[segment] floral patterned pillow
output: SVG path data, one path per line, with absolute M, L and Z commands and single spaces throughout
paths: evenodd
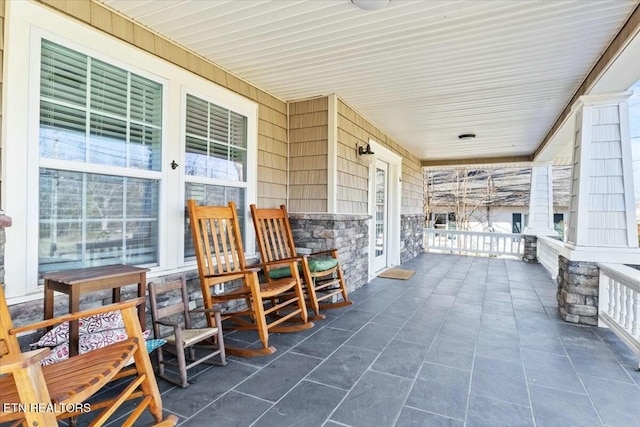
M 81 334 L 79 338 L 79 354 L 83 354 L 93 350 L 125 340 L 127 337 L 126 331 L 122 328 L 105 330 L 90 334 Z M 69 358 L 69 347 L 68 340 L 52 348 L 50 355 L 45 358 L 41 361 L 41 365 L 48 365 L 60 361 L 65 360 Z M 142 333 L 145 341 L 150 334 L 150 330 L 147 330 Z
M 120 329 L 124 328 L 124 323 L 120 311 L 113 311 L 86 317 L 79 319 L 79 336 L 92 334 L 108 330 Z M 66 322 L 57 326 L 42 336 L 38 342 L 33 346 L 42 347 L 55 347 L 68 341 L 69 337 L 69 324 Z

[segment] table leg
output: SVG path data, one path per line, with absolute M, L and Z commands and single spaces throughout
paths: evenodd
M 69 353 L 70 357 L 74 356 L 79 354 L 79 322 L 77 320 L 69 322 Z M 69 299 L 69 313 L 75 313 L 79 311 L 79 292 L 75 291 L 75 287 L 73 285 L 70 290 Z
M 121 294 L 121 289 L 120 287 L 116 287 L 112 289 L 112 301 L 113 303 L 120 302 Z
M 54 300 L 53 290 L 49 286 L 49 281 L 45 280 L 44 286 L 45 290 L 44 297 L 44 320 L 47 320 L 53 318 L 53 311 L 54 303 L 53 298 Z M 47 327 L 47 331 L 51 330 L 52 326 Z
M 138 297 L 146 297 L 146 272 L 141 272 L 138 285 Z M 138 307 L 138 311 L 140 323 L 143 332 L 146 328 L 146 315 L 145 311 L 146 304 L 144 300 Z

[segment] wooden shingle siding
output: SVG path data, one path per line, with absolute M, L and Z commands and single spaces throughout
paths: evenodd
M 289 203 L 288 210 L 292 212 L 327 212 L 327 200 L 328 196 L 327 179 L 328 160 L 327 156 L 328 134 L 328 106 L 327 97 L 293 102 L 289 103 L 289 172 L 290 176 L 289 185 Z
M 371 138 L 402 157 L 402 214 L 419 214 L 423 212 L 423 187 L 422 168 L 419 159 L 414 156 L 369 122 L 362 116 L 339 99 L 338 104 L 338 126 L 337 169 L 338 173 L 337 192 L 337 199 L 338 213 L 368 213 L 368 164 L 356 154 L 357 146 L 366 145 Z
M 620 118 L 618 105 L 594 108 L 591 121 L 592 123 L 590 149 L 591 168 L 588 183 L 590 191 L 589 216 L 586 224 L 587 228 L 588 244 L 595 246 L 625 246 L 629 244 L 627 237 L 627 222 L 622 159 L 622 140 L 620 128 Z
M 126 18 L 97 2 L 72 0 L 40 0 L 41 3 L 152 54 L 252 100 L 259 104 L 258 119 L 258 173 L 257 206 L 262 207 L 276 207 L 286 202 L 287 175 L 286 171 L 287 145 L 287 124 L 286 119 L 287 107 L 285 102 L 263 91 L 192 52 L 188 51 L 165 38 Z M 4 0 L 0 0 L 3 15 L 4 17 Z

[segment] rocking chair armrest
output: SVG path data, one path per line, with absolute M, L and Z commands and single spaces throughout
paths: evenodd
M 61 316 L 22 326 L 13 328 L 8 332 L 12 335 L 15 335 L 19 333 L 31 331 L 66 322 L 77 320 L 83 317 L 87 317 L 112 311 L 120 311 L 133 308 L 145 301 L 144 297 L 137 298 L 121 302 L 110 304 L 100 307 Z
M 274 266 L 291 264 L 293 262 L 297 262 L 301 261 L 304 257 L 305 256 L 296 256 L 294 257 L 284 258 L 277 260 L 265 262 L 261 263 L 261 266 L 266 267 L 270 267 Z
M 195 308 L 197 309 L 189 310 L 189 313 L 219 313 L 219 315 L 222 311 L 222 310 L 215 308 L 205 309 L 207 308 Z
M 220 278 L 238 276 L 242 276 L 247 274 L 256 273 L 260 271 L 260 268 L 254 267 L 249 267 L 242 270 L 241 270 L 230 272 L 219 273 L 206 275 L 205 277 L 208 278 Z
M 0 375 L 3 375 L 11 373 L 19 369 L 23 369 L 33 365 L 39 364 L 42 359 L 49 355 L 51 350 L 48 347 L 17 354 L 11 354 L 2 356 L 0 366 Z
M 213 313 L 216 324 L 216 325 L 220 326 L 222 321 L 221 319 L 222 311 L 219 309 L 215 308 L 205 309 L 207 308 L 203 308 L 201 309 L 194 309 L 189 311 L 189 313 Z
M 155 323 L 165 326 L 177 328 L 176 327 L 180 328 L 179 327 L 181 326 L 179 322 L 172 321 L 166 320 L 156 320 Z
M 323 255 L 330 254 L 333 256 L 337 251 L 338 250 L 334 248 L 334 249 L 323 250 L 321 251 L 311 253 L 305 256 L 307 257 L 311 257 L 319 255 Z

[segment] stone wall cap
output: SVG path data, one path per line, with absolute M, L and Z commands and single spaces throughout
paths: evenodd
M 364 220 L 371 219 L 373 216 L 366 214 L 343 214 L 321 213 L 294 213 L 288 212 L 289 218 L 294 219 L 326 220 L 346 221 L 355 220 Z
M 11 226 L 12 224 L 12 218 L 8 216 L 1 214 L 0 215 L 0 228 L 6 228 Z

